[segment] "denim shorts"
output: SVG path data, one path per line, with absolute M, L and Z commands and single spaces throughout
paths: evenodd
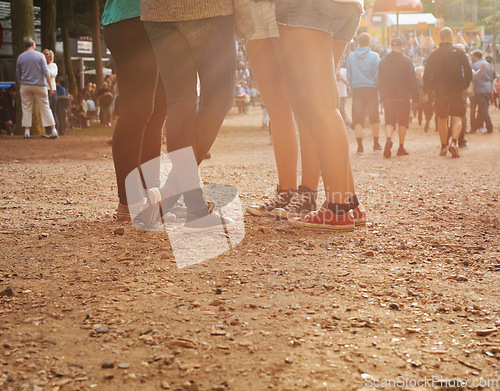
M 251 5 L 252 17 L 255 27 L 255 32 L 247 39 L 252 40 L 271 38 L 275 38 L 279 37 L 278 25 L 277 25 L 275 13 L 275 3 L 268 1 L 261 1 L 257 2 L 251 1 L 250 4 Z
M 299 27 L 315 29 L 323 31 L 332 34 L 334 39 L 339 41 L 348 42 L 352 39 L 358 28 L 361 15 L 361 11 L 358 3 L 354 2 L 341 2 L 330 0 L 276 0 L 276 17 L 278 24 L 284 25 L 290 27 Z

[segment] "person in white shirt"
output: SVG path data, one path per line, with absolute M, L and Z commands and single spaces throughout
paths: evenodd
M 49 71 L 50 83 L 53 91 L 56 91 L 57 88 L 56 83 L 56 78 L 58 74 L 58 68 L 57 64 L 53 61 L 54 57 L 53 51 L 49 49 L 44 49 L 43 54 L 47 62 L 47 67 Z M 57 114 L 57 105 L 58 97 L 56 93 L 52 94 L 54 95 L 49 96 L 49 100 L 50 108 L 53 114 L 55 122 L 56 128 L 59 129 L 59 122 Z M 46 133 L 41 135 L 43 137 L 51 137 L 52 133 L 50 127 L 45 127 Z M 47 89 L 50 90 L 50 88 Z
M 347 113 L 346 108 L 346 103 L 348 96 L 348 90 L 349 84 L 347 80 L 347 71 L 345 67 L 340 66 L 336 73 L 336 77 L 339 94 L 340 101 L 339 102 L 339 110 L 344 121 L 347 126 L 351 127 L 352 122 Z

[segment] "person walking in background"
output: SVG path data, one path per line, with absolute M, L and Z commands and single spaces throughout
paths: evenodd
M 36 51 L 36 44 L 32 37 L 25 37 L 23 41 L 26 49 L 23 53 L 18 56 L 16 67 L 16 75 L 20 89 L 22 108 L 22 125 L 25 129 L 24 138 L 31 138 L 30 130 L 32 123 L 32 114 L 34 99 L 38 102 L 40 109 L 43 127 L 49 126 L 51 130 L 50 138 L 58 138 L 58 133 L 55 124 L 55 120 L 50 108 L 48 97 L 54 94 L 46 59 L 42 53 Z M 47 84 L 49 88 L 49 93 L 47 93 Z
M 339 99 L 340 97 L 339 109 L 343 119 L 346 125 L 347 126 L 352 128 L 352 122 L 347 113 L 346 104 L 348 96 L 348 92 L 349 84 L 347 80 L 347 71 L 345 67 L 339 65 L 336 74 L 337 85 L 339 90 Z
M 288 220 L 291 225 L 298 228 L 340 232 L 353 231 L 355 226 L 366 223 L 366 215 L 356 195 L 350 162 L 348 138 L 343 119 L 339 111 L 339 98 L 335 74 L 337 66 L 347 44 L 356 32 L 363 9 L 362 1 L 300 0 L 276 0 L 276 17 L 279 27 L 280 47 L 284 57 L 283 70 L 288 95 L 291 100 L 300 131 L 308 132 L 313 141 L 325 189 L 326 200 L 321 208 L 302 217 Z M 319 3 L 324 13 L 316 12 Z
M 382 150 L 379 141 L 380 124 L 379 113 L 378 80 L 378 71 L 380 60 L 379 54 L 370 50 L 371 36 L 367 33 L 361 33 L 358 37 L 358 41 L 359 47 L 348 56 L 347 65 L 347 79 L 351 88 L 352 94 L 352 121 L 358 146 L 357 153 L 361 155 L 364 151 L 363 144 L 363 131 L 366 113 L 368 113 L 374 139 L 373 150 L 378 151 Z
M 54 117 L 56 128 L 60 130 L 60 126 L 57 114 L 57 110 L 58 96 L 57 91 L 56 80 L 58 73 L 58 69 L 57 65 L 54 61 L 54 54 L 52 50 L 48 49 L 44 49 L 43 54 L 47 62 L 47 66 L 49 71 L 50 81 L 52 89 L 55 92 L 51 95 L 49 95 L 49 102 L 52 113 Z M 46 132 L 41 136 L 44 137 L 50 138 L 51 134 L 50 127 L 45 127 Z
M 142 190 L 147 188 L 146 183 L 151 187 L 160 187 L 160 163 L 158 158 L 161 154 L 162 131 L 167 112 L 165 92 L 160 78 L 155 56 L 148 35 L 140 18 L 140 0 L 107 0 L 102 17 L 102 23 L 104 27 L 104 39 L 107 46 L 111 51 L 116 68 L 116 80 L 120 98 L 119 111 L 112 142 L 113 157 L 119 198 L 116 217 L 120 221 L 131 221 L 129 205 L 137 205 L 142 203 L 144 191 L 131 191 L 127 194 L 125 182 L 128 174 L 139 167 L 145 183 L 136 183 Z M 147 170 L 140 169 L 146 162 L 151 162 Z
M 379 67 L 379 84 L 381 101 L 384 105 L 385 117 L 385 122 L 386 142 L 384 150 L 384 158 L 391 158 L 392 138 L 393 133 L 398 125 L 399 145 L 397 156 L 409 155 L 404 147 L 404 143 L 408 126 L 411 109 L 410 98 L 412 98 L 415 105 L 418 101 L 418 92 L 415 71 L 411 59 L 403 53 L 403 41 L 399 38 L 394 38 L 391 43 L 391 47 L 392 51 L 381 60 Z
M 320 174 L 320 169 L 313 141 L 309 132 L 300 130 L 300 151 L 302 159 L 302 179 L 301 184 L 297 189 L 297 171 L 299 151 L 299 143 L 292 105 L 288 92 L 281 62 L 279 33 L 275 13 L 275 3 L 267 1 L 252 2 L 252 14 L 255 20 L 256 32 L 246 41 L 246 49 L 252 71 L 261 92 L 261 95 L 270 117 L 272 125 L 270 129 L 278 176 L 278 183 L 275 194 L 262 204 L 249 206 L 247 210 L 251 215 L 263 216 L 272 214 L 282 217 L 297 217 L 316 210 L 316 202 L 317 190 Z
M 97 90 L 96 95 L 99 104 L 100 110 L 99 114 L 100 120 L 101 125 L 105 127 L 111 127 L 112 111 L 112 105 L 114 100 L 114 96 L 106 81 L 101 82 L 101 88 Z
M 493 127 L 489 112 L 489 104 L 494 78 L 492 66 L 487 61 L 483 59 L 483 53 L 479 50 L 472 51 L 472 69 L 474 73 L 473 79 L 474 79 L 473 85 L 474 99 L 477 108 L 477 112 L 472 129 L 475 131 L 483 127 L 483 123 L 487 133 L 493 133 Z
M 472 70 L 466 55 L 464 51 L 458 48 L 453 45 L 453 32 L 450 28 L 444 27 L 440 32 L 441 44 L 429 55 L 424 72 L 424 90 L 434 92 L 435 94 L 435 110 L 438 117 L 438 127 L 441 143 L 441 149 L 440 156 L 446 156 L 448 149 L 454 159 L 459 157 L 459 150 L 458 141 L 462 128 L 462 119 L 466 110 L 466 102 L 464 94 L 472 79 Z M 448 147 L 448 119 L 451 115 L 451 142 Z
M 417 86 L 418 90 L 419 98 L 417 105 L 417 112 L 418 122 L 421 127 L 424 118 L 425 119 L 425 123 L 423 127 L 424 132 L 428 132 L 431 120 L 434 114 L 433 101 L 433 97 L 427 95 L 424 91 L 423 77 L 424 71 L 424 66 L 418 66 L 415 68 L 415 72 L 417 80 Z

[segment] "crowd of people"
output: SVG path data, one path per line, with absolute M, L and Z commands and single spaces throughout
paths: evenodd
M 36 51 L 36 45 L 32 37 L 25 37 L 24 42 L 26 50 L 20 55 L 16 65 L 16 73 L 22 102 L 24 137 L 28 139 L 31 138 L 31 119 L 33 103 L 35 99 L 40 106 L 42 115 L 42 124 L 46 130 L 41 137 L 54 139 L 59 137 L 59 133 L 65 134 L 68 129 L 77 129 L 90 126 L 90 122 L 99 118 L 102 126 L 111 128 L 113 117 L 113 110 L 117 103 L 117 97 L 116 76 L 112 74 L 107 76 L 101 84 L 101 88 L 97 89 L 95 84 L 88 82 L 84 89 L 74 96 L 69 93 L 58 75 L 58 67 L 54 60 L 53 50 L 45 49 L 40 53 Z M 16 123 L 16 87 L 13 83 L 2 94 L 0 105 L 0 131 L 4 132 L 9 135 L 14 135 L 14 130 Z M 46 90 L 47 94 L 42 93 Z
M 453 31 L 448 28 L 442 28 L 439 47 L 432 51 L 424 47 L 409 46 L 399 37 L 392 39 L 390 48 L 377 47 L 368 33 L 356 34 L 363 9 L 363 0 L 336 1 L 326 0 L 217 0 L 208 4 L 200 2 L 189 4 L 176 0 L 168 8 L 162 7 L 163 0 L 107 0 L 102 20 L 105 40 L 115 62 L 117 78 L 109 77 L 97 88 L 91 84 L 71 101 L 78 126 L 84 126 L 90 113 L 99 108 L 101 125 L 111 126 L 113 105 L 118 107 L 115 96 L 120 92 L 119 113 L 113 138 L 113 154 L 118 186 L 117 219 L 132 221 L 135 226 L 149 228 L 161 222 L 167 213 L 181 210 L 185 218 L 185 231 L 226 230 L 233 222 L 214 213 L 201 188 L 198 167 L 212 146 L 225 116 L 236 100 L 240 113 L 246 113 L 252 105 L 263 103 L 267 117 L 262 125 L 270 123 L 278 177 L 276 193 L 264 203 L 247 208 L 252 215 L 271 215 L 289 219 L 290 224 L 299 228 L 346 232 L 366 223 L 366 212 L 357 197 L 350 161 L 346 126 L 354 130 L 359 154 L 364 153 L 364 129 L 368 122 L 372 130 L 374 151 L 382 151 L 385 158 L 391 158 L 394 133 L 398 133 L 398 156 L 408 155 L 404 142 L 412 113 L 427 132 L 434 113 L 442 147 L 440 154 L 459 158 L 459 147 L 465 146 L 466 106 L 470 103 L 470 132 L 494 130 L 488 112 L 489 101 L 499 102 L 500 79 L 481 51 L 476 49 L 468 55 L 465 48 L 453 44 Z M 44 51 L 47 61 L 37 80 L 52 107 L 57 107 L 52 94 L 58 87 L 54 82 L 57 72 L 50 69 L 52 53 Z M 164 124 L 172 167 L 166 182 L 162 184 L 159 178 L 162 131 Z M 43 122 L 50 130 L 49 137 L 57 137 L 57 121 L 42 115 Z M 319 179 L 324 182 L 326 202 L 319 207 L 316 202 Z M 380 140 L 380 107 L 384 110 L 385 147 Z M 350 118 L 345 106 L 349 91 L 353 100 Z M 22 71 L 19 75 L 22 95 L 27 83 Z M 298 184 L 298 155 L 302 161 L 302 175 Z M 28 115 L 22 117 L 29 138 Z M 33 51 L 35 43 L 26 41 L 28 51 Z M 324 14 L 315 10 L 320 1 Z

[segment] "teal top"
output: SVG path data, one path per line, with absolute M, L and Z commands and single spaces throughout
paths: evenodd
M 140 16 L 140 0 L 107 0 L 106 2 L 101 21 L 102 25 L 107 25 L 119 22 L 123 20 L 134 18 Z

